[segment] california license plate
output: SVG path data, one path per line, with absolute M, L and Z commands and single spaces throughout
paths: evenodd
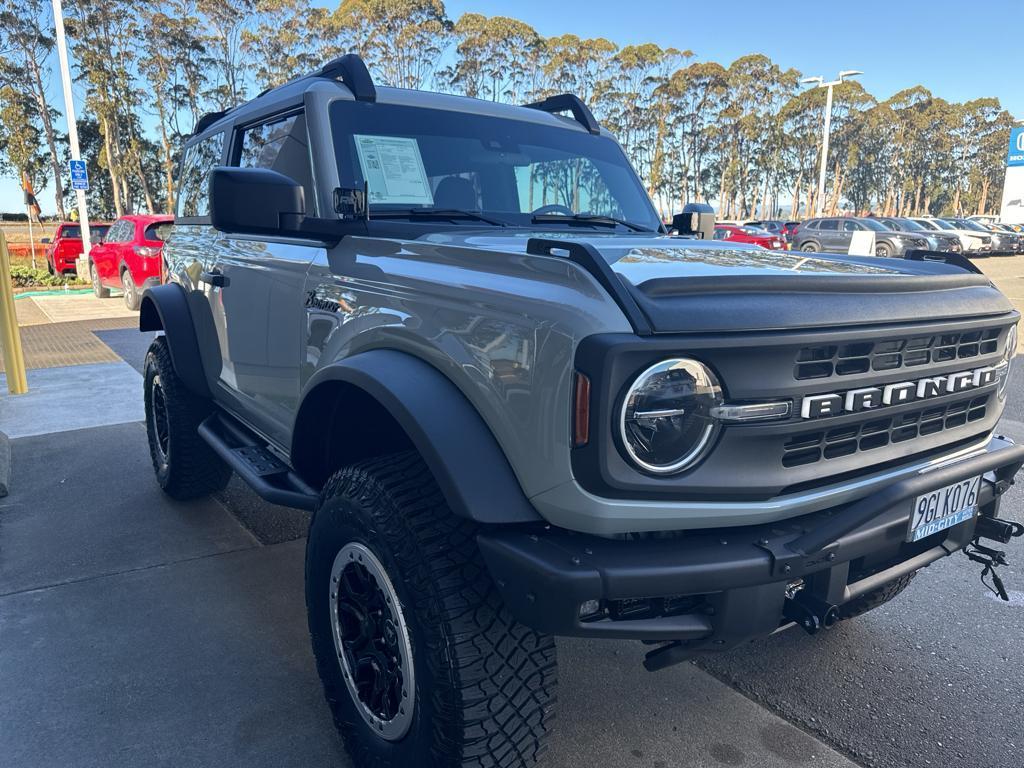
M 977 476 L 943 487 L 917 497 L 914 505 L 906 541 L 915 542 L 933 534 L 969 520 L 977 513 L 981 477 Z

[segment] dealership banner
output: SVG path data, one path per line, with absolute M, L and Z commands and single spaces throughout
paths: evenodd
M 1016 127 L 1011 130 L 1007 158 L 1007 164 L 1000 216 L 1002 222 L 1017 224 L 1024 224 L 1024 127 Z

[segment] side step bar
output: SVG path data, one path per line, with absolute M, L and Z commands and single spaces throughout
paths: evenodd
M 317 492 L 304 483 L 288 466 L 262 444 L 258 438 L 225 414 L 215 413 L 202 422 L 198 428 L 198 433 L 225 462 L 263 499 L 274 504 L 310 511 L 315 509 L 318 498 Z

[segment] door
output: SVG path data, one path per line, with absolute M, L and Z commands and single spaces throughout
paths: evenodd
M 121 252 L 125 241 L 130 241 L 134 233 L 134 223 L 126 219 L 120 219 L 112 225 L 102 243 L 92 249 L 91 255 L 101 282 L 105 285 L 115 287 L 120 287 L 120 279 L 118 274 Z
M 821 243 L 823 251 L 831 252 L 835 252 L 837 248 L 841 248 L 839 241 L 840 239 L 838 223 L 837 219 L 822 219 L 819 223 L 817 232 L 819 241 Z
M 222 235 L 216 254 L 220 301 L 213 305 L 214 317 L 222 343 L 221 385 L 241 406 L 253 427 L 279 446 L 286 447 L 300 393 L 299 368 L 303 353 L 305 312 L 303 288 L 310 264 L 324 248 L 292 239 Z M 230 165 L 272 169 L 289 177 L 303 185 L 308 215 L 317 216 L 305 116 L 301 111 L 293 111 L 235 128 Z
M 866 231 L 867 227 L 857 221 L 847 220 L 843 222 L 841 233 L 841 242 L 839 245 L 844 253 L 848 253 L 853 239 L 854 233 L 860 231 Z

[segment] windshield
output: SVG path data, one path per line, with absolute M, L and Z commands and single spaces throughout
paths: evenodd
M 763 237 L 767 236 L 771 236 L 772 233 L 766 229 L 755 226 L 744 226 L 739 228 L 746 233 L 751 235 Z
M 961 228 L 982 232 L 988 232 L 988 230 L 975 221 L 966 219 L 959 220 L 954 220 Z
M 893 221 L 896 229 L 902 229 L 906 231 L 925 231 L 926 228 L 917 222 L 910 220 Z
M 64 226 L 60 232 L 60 237 L 66 239 L 81 239 L 81 229 L 80 225 Z M 110 225 L 102 225 L 90 224 L 90 234 L 92 238 L 103 237 L 106 233 Z
M 876 220 L 871 218 L 858 219 L 862 223 L 870 229 L 877 231 L 888 231 L 888 228 L 884 225 Z
M 566 223 L 587 224 L 569 218 L 575 216 L 603 217 L 605 225 L 620 226 L 607 219 L 618 219 L 644 229 L 657 230 L 661 221 L 618 143 L 607 137 L 578 130 L 463 112 L 375 103 L 336 101 L 329 109 L 342 187 L 359 189 L 368 184 L 369 218 L 422 215 L 438 212 L 469 211 L 484 215 L 494 223 L 530 226 L 539 214 L 545 223 L 558 223 L 557 214 L 565 217 Z M 479 218 L 468 220 L 479 227 Z
M 934 228 L 948 230 L 953 230 L 957 228 L 944 220 L 936 219 L 930 219 L 922 223 L 933 225 Z

